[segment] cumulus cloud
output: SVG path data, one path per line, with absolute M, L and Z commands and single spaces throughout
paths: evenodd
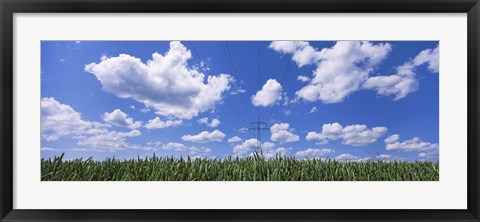
M 298 77 L 297 75 L 297 80 L 301 81 L 302 82 L 306 82 L 310 81 L 310 78 L 306 76 L 300 75 Z
M 330 154 L 334 152 L 334 150 L 333 149 L 323 148 L 325 149 L 321 149 L 307 148 L 309 149 L 297 151 L 295 155 L 299 158 L 318 158 L 325 157 Z
M 129 137 L 136 137 L 141 135 L 141 132 L 135 129 L 128 132 L 119 132 L 109 130 L 110 125 L 97 122 L 86 121 L 82 119 L 81 114 L 68 105 L 62 104 L 52 97 L 48 98 L 42 98 L 41 103 L 41 131 L 42 139 L 48 141 L 54 141 L 64 137 L 68 137 L 77 140 L 77 145 L 85 146 L 80 149 L 87 149 L 101 151 L 108 150 L 112 151 L 125 149 L 131 146 L 124 140 Z
M 199 119 L 197 122 L 200 124 L 204 124 L 208 126 L 209 127 L 214 128 L 220 125 L 221 121 L 215 118 L 211 120 L 211 122 L 208 121 L 210 120 L 206 117 L 203 118 Z
M 182 140 L 187 141 L 199 143 L 204 143 L 214 141 L 219 142 L 223 140 L 223 139 L 226 135 L 222 132 L 218 130 L 211 131 L 213 132 L 204 131 L 196 135 L 185 135 L 181 137 Z
M 419 66 L 424 64 L 428 64 L 428 70 L 433 73 L 438 73 L 438 66 L 439 48 L 437 47 L 434 49 L 427 49 L 422 51 L 412 60 L 407 61 L 403 65 L 396 67 L 396 74 L 392 75 L 382 76 L 376 76 L 368 78 L 362 86 L 365 89 L 372 89 L 377 91 L 377 94 L 384 96 L 393 96 L 393 100 L 398 100 L 404 98 L 409 94 L 417 90 L 419 85 L 418 80 L 414 77 L 416 76 L 415 69 Z
M 418 81 L 412 76 L 391 75 L 389 76 L 379 76 L 371 77 L 364 83 L 362 87 L 366 89 L 372 89 L 376 90 L 378 95 L 386 96 L 393 95 L 393 100 L 397 100 L 401 99 L 405 97 L 412 92 L 416 91 L 418 88 Z
M 423 141 L 418 137 L 414 137 L 414 138 L 401 142 L 397 141 L 385 141 L 386 145 L 386 150 L 397 150 L 403 152 L 407 152 L 416 151 L 420 152 L 431 151 L 438 151 L 438 144 L 436 143 L 425 142 Z
M 154 141 L 156 142 L 149 142 L 145 145 L 147 146 L 135 146 L 135 149 L 138 149 L 150 151 L 175 151 L 179 152 L 186 151 L 187 149 L 187 147 L 183 144 L 175 142 L 173 142 L 163 143 L 159 141 Z
M 229 138 L 227 142 L 230 143 L 236 143 L 241 141 L 243 140 L 239 137 L 237 136 L 233 136 L 235 137 L 231 137 L 230 140 Z
M 132 129 L 136 129 L 140 127 L 141 127 L 142 123 L 141 121 L 135 121 L 126 114 L 119 109 L 116 109 L 110 113 L 106 112 L 103 115 L 103 120 L 108 123 L 112 124 L 116 126 L 125 127 Z
M 150 120 L 146 123 L 144 127 L 148 129 L 158 129 L 172 127 L 177 126 L 182 124 L 182 120 L 169 120 L 163 121 L 158 117 L 155 118 Z
M 236 156 L 243 156 L 250 153 L 251 152 L 256 149 L 259 145 L 259 141 L 256 139 L 252 139 L 254 138 L 246 140 L 241 144 L 235 145 L 233 148 L 233 154 Z
M 248 128 L 244 127 L 241 128 L 237 130 L 240 131 L 238 132 L 244 133 L 248 131 Z
M 88 136 L 83 136 L 77 137 L 80 139 L 77 144 L 80 145 L 90 147 L 96 150 L 108 150 L 112 151 L 117 150 L 123 150 L 129 148 L 129 144 L 126 143 L 125 138 L 130 137 L 137 137 L 141 135 L 141 132 L 137 130 L 133 130 L 129 132 L 123 132 L 109 131 L 105 129 L 94 129 L 94 133 Z
M 419 152 L 418 157 L 422 157 L 420 158 L 424 157 L 427 157 L 428 154 L 426 153 L 422 153 L 424 152 L 420 153 Z
M 328 124 L 323 124 L 321 132 L 308 132 L 306 139 L 310 141 L 311 140 L 319 140 L 324 144 L 328 142 L 328 140 L 333 140 L 342 139 L 342 144 L 354 146 L 364 146 L 376 142 L 378 138 L 384 135 L 387 131 L 387 127 L 374 127 L 370 129 L 365 125 L 358 125 L 360 124 L 353 125 L 349 125 L 345 127 L 338 123 L 332 123 Z
M 287 155 L 289 151 L 288 149 L 283 147 L 277 148 L 276 149 L 273 145 L 273 143 L 267 143 L 262 147 L 263 157 L 267 159 L 274 158 L 278 155 L 283 157 L 283 156 Z
M 44 152 L 57 152 L 62 150 L 54 148 L 48 147 L 41 147 L 41 151 Z
M 57 101 L 52 97 L 47 98 L 41 98 L 41 136 L 43 140 L 49 141 L 53 141 L 57 140 L 62 137 L 69 135 L 79 135 L 84 133 L 88 129 L 92 127 L 93 123 L 86 121 L 82 120 L 82 117 L 80 113 L 76 112 L 73 108 L 68 105 L 62 104 Z
M 230 94 L 232 95 L 236 95 L 241 94 L 246 92 L 246 90 L 241 88 L 239 88 L 235 90 L 231 90 Z
M 288 123 L 277 123 L 270 127 L 271 136 L 271 140 L 277 142 L 290 142 L 299 141 L 299 136 L 292 133 Z
M 438 46 L 434 49 L 426 49 L 422 51 L 414 58 L 413 62 L 415 66 L 419 66 L 424 64 L 428 64 L 428 70 L 433 73 L 438 73 L 439 71 L 439 48 Z
M 334 158 L 334 159 L 338 161 L 353 162 L 364 162 L 370 160 L 370 158 L 368 157 L 361 157 L 350 154 L 341 154 Z
M 328 48 L 308 54 L 313 55 L 309 61 L 316 64 L 316 68 L 313 72 L 313 76 L 306 86 L 295 92 L 297 98 L 312 102 L 320 100 L 324 103 L 335 103 L 343 101 L 349 95 L 361 89 L 361 85 L 369 76 L 374 71 L 375 66 L 385 59 L 391 50 L 391 45 L 387 43 L 382 43 L 374 44 L 369 42 L 349 41 L 339 41 L 325 53 L 324 58 L 320 61 L 318 55 Z M 305 63 L 296 61 L 299 66 Z
M 270 79 L 263 85 L 262 89 L 257 92 L 251 99 L 254 106 L 261 106 L 266 107 L 275 105 L 277 101 L 281 100 L 281 96 L 282 88 L 281 84 L 276 81 L 275 79 Z
M 269 48 L 284 54 L 293 54 L 292 60 L 296 62 L 299 67 L 309 64 L 315 64 L 316 68 L 312 77 L 308 79 L 300 76 L 296 79 L 309 83 L 294 94 L 298 97 L 294 100 L 302 99 L 311 102 L 320 100 L 324 103 L 334 103 L 341 102 L 349 95 L 361 89 L 369 89 L 377 91 L 378 95 L 389 96 L 393 96 L 393 100 L 399 100 L 418 89 L 418 82 L 415 77 L 414 69 L 424 64 L 428 64 L 428 70 L 433 73 L 438 73 L 439 69 L 439 50 L 438 46 L 434 49 L 426 49 L 422 51 L 414 58 L 397 67 L 397 71 L 395 75 L 379 76 L 370 76 L 376 71 L 376 66 L 386 58 L 392 49 L 390 43 L 379 43 L 375 44 L 367 41 L 338 41 L 333 47 L 325 48 L 320 51 L 310 46 L 308 42 L 298 41 L 279 41 L 270 43 Z
M 322 55 L 326 49 L 321 50 L 323 51 L 318 51 L 307 42 L 305 41 L 273 41 L 268 47 L 280 53 L 287 54 L 293 54 L 292 59 L 299 67 L 310 64 L 313 64 L 319 61 Z
M 377 159 L 382 160 L 387 160 L 391 158 L 393 156 L 386 154 L 379 154 L 381 155 L 377 155 Z
M 426 160 L 428 159 L 432 160 L 437 159 L 439 158 L 438 151 L 439 150 L 431 150 L 433 151 L 421 152 L 416 156 L 422 160 Z
M 309 113 L 313 113 L 317 112 L 318 109 L 316 107 L 312 107 L 312 108 Z
M 380 154 L 376 156 L 376 157 L 378 161 L 391 162 L 398 161 L 396 162 L 401 161 L 406 161 L 406 158 L 402 157 L 394 156 L 387 154 Z
M 259 142 L 257 139 L 251 139 L 245 140 L 242 144 L 238 144 L 233 147 L 233 155 L 236 156 L 240 156 L 240 157 L 252 155 L 254 150 L 257 150 L 258 152 L 261 150 L 258 150 Z M 287 154 L 288 153 L 288 149 L 284 148 L 285 147 L 275 148 L 275 144 L 270 142 L 264 142 L 261 146 L 263 154 L 264 157 L 268 159 L 268 158 L 272 158 L 279 154 L 282 156 Z
M 197 147 L 191 146 L 193 147 L 189 147 L 189 155 L 192 155 L 194 159 L 195 158 L 205 158 L 212 150 L 210 148 L 206 147 Z
M 170 142 L 166 144 L 163 144 L 161 147 L 162 150 L 166 150 L 168 151 L 172 150 L 177 151 L 184 151 L 186 150 L 186 146 L 184 144 L 172 142 Z
M 394 143 L 398 141 L 400 137 L 399 136 L 398 134 L 394 134 L 390 136 L 385 139 L 384 142 L 387 144 Z
M 154 53 L 151 60 L 144 63 L 138 58 L 125 54 L 121 54 L 116 57 L 105 58 L 98 63 L 92 63 L 85 66 L 85 71 L 93 74 L 101 84 L 104 91 L 110 92 L 121 98 L 131 98 L 144 104 L 146 107 L 154 109 L 158 115 L 167 116 L 173 116 L 182 119 L 190 119 L 202 112 L 212 109 L 222 98 L 222 94 L 230 88 L 231 76 L 227 74 L 220 74 L 216 76 L 207 76 L 196 69 L 188 66 L 187 61 L 192 58 L 191 52 L 183 45 L 177 41 L 172 41 L 168 52 L 163 55 L 158 53 Z

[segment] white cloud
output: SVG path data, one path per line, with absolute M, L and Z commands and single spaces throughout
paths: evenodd
M 151 111 L 149 108 L 144 108 L 140 110 L 142 113 L 147 113 Z
M 80 140 L 76 143 L 79 145 L 86 146 L 90 147 L 95 150 L 108 150 L 112 151 L 119 150 L 123 150 L 129 148 L 129 144 L 126 143 L 125 138 L 130 137 L 137 137 L 141 135 L 141 132 L 135 129 L 129 132 L 122 132 L 110 131 L 103 129 L 94 129 L 89 136 L 83 137 L 85 136 L 76 137 Z
M 76 44 L 80 44 L 82 42 L 80 41 L 75 41 Z
M 158 151 L 162 150 L 167 151 L 175 151 L 180 152 L 185 151 L 188 149 L 187 148 L 184 144 L 173 142 L 163 143 L 159 141 L 154 141 L 156 142 L 149 142 L 144 146 L 136 146 L 135 149 L 139 149 L 149 151 Z
M 135 110 L 136 107 L 133 105 L 129 106 L 131 109 Z
M 239 89 L 233 90 L 229 93 L 232 95 L 234 95 L 241 94 L 246 92 L 246 90 L 241 88 L 237 88 Z
M 236 156 L 243 156 L 249 153 L 255 149 L 256 149 L 259 143 L 257 139 L 247 139 L 249 140 L 245 140 L 242 144 L 235 145 L 233 148 L 233 154 Z
M 233 147 L 233 155 L 236 156 L 245 156 L 252 155 L 253 151 L 258 149 L 257 148 L 260 142 L 256 139 L 251 139 L 245 140 L 242 144 L 238 144 Z M 275 149 L 275 144 L 270 142 L 265 142 L 261 145 L 263 153 L 263 154 L 265 158 L 270 158 L 275 157 L 276 153 L 280 153 L 280 155 L 285 155 L 288 151 L 287 149 L 283 148 L 281 148 Z
M 290 142 L 299 141 L 299 136 L 292 133 L 290 129 L 289 131 L 289 124 L 287 123 L 277 123 L 270 127 L 271 136 L 271 140 L 277 142 Z
M 158 117 L 155 118 L 150 120 L 146 123 L 144 127 L 148 129 L 158 129 L 172 127 L 177 126 L 182 124 L 182 120 L 169 120 L 163 121 Z
M 103 151 L 108 150 L 112 151 L 125 149 L 131 146 L 124 140 L 128 137 L 136 137 L 141 135 L 141 132 L 137 130 L 133 130 L 128 132 L 120 132 L 107 130 L 110 125 L 97 122 L 91 122 L 82 120 L 81 114 L 75 111 L 72 107 L 58 102 L 52 97 L 48 98 L 42 98 L 41 103 L 41 131 L 42 139 L 49 141 L 54 141 L 59 139 L 62 137 L 69 137 L 77 140 L 78 145 L 85 146 L 81 149 L 87 149 L 99 151 Z
M 57 152 L 61 150 L 59 149 L 48 147 L 41 147 L 41 151 L 46 152 Z
M 68 105 L 61 104 L 52 97 L 47 98 L 41 98 L 41 135 L 43 140 L 49 141 L 53 141 L 57 140 L 62 137 L 69 135 L 79 135 L 84 133 L 88 129 L 92 127 L 92 122 L 83 121 L 80 113 L 76 112 L 73 108 Z
M 210 123 L 208 121 L 210 120 L 206 117 L 202 118 L 197 121 L 199 124 L 204 124 L 208 126 L 209 127 L 214 128 L 218 126 L 221 122 L 217 119 L 216 118 L 212 119 Z
M 379 154 L 381 155 L 377 155 L 376 157 L 378 161 L 390 162 L 399 161 L 406 161 L 406 158 L 402 157 L 394 156 L 387 154 Z
M 200 148 L 192 146 L 192 147 L 189 148 L 189 155 L 196 155 L 195 158 L 203 157 L 203 158 L 207 157 L 205 156 L 212 151 L 210 148 L 206 147 L 200 147 Z
M 380 76 L 370 77 L 362 86 L 363 88 L 376 90 L 378 95 L 387 96 L 392 95 L 395 97 L 392 99 L 397 100 L 402 99 L 412 92 L 416 91 L 419 85 L 416 79 L 412 76 L 391 75 L 389 76 Z
M 331 123 L 329 124 L 324 124 L 322 127 L 322 132 L 308 132 L 306 139 L 310 141 L 311 140 L 319 140 L 324 144 L 328 142 L 328 140 L 333 140 L 342 139 L 342 144 L 356 146 L 364 146 L 376 142 L 378 138 L 384 135 L 387 131 L 387 127 L 374 127 L 370 129 L 365 125 L 361 125 L 357 124 L 344 127 L 338 123 Z
M 428 70 L 433 73 L 438 73 L 439 71 L 439 48 L 438 46 L 434 49 L 426 49 L 422 51 L 414 58 L 413 63 L 417 66 L 424 65 L 422 64 L 428 63 Z
M 309 148 L 305 150 L 297 151 L 297 153 L 295 155 L 300 158 L 316 158 L 325 157 L 329 154 L 333 153 L 334 151 L 335 150 L 326 148 L 322 149 L 319 149 Z
M 313 113 L 317 112 L 318 109 L 316 107 L 312 107 L 312 108 L 309 113 Z
M 382 160 L 387 160 L 391 158 L 391 155 L 385 154 L 379 154 L 381 155 L 377 155 L 377 159 Z
M 199 143 L 204 143 L 208 142 L 213 141 L 219 142 L 223 140 L 223 139 L 226 135 L 222 132 L 218 130 L 211 131 L 213 132 L 204 131 L 196 135 L 185 135 L 181 137 L 182 140 L 187 141 Z
M 102 89 L 112 93 L 121 98 L 132 98 L 142 103 L 147 107 L 155 109 L 158 115 L 167 116 L 172 116 L 183 119 L 190 119 L 200 113 L 212 109 L 222 98 L 222 93 L 228 90 L 230 87 L 231 76 L 227 74 L 221 74 L 217 76 L 206 76 L 194 68 L 188 67 L 187 61 L 192 58 L 191 53 L 186 47 L 179 42 L 175 41 L 171 42 L 169 51 L 163 55 L 158 53 L 154 53 L 151 60 L 144 63 L 138 58 L 125 54 L 120 54 L 119 56 L 107 58 L 98 63 L 92 63 L 85 66 L 85 71 L 94 74 L 102 85 Z
M 166 144 L 163 144 L 161 147 L 162 150 L 166 150 L 168 151 L 172 150 L 177 151 L 184 151 L 186 150 L 186 146 L 184 144 L 172 142 L 170 142 Z
M 196 121 L 200 124 L 204 124 L 208 125 L 208 118 L 206 117 L 199 119 Z
M 218 126 L 218 124 L 219 126 L 221 122 L 217 119 L 212 119 L 210 123 L 209 122 L 208 126 L 213 128 Z
M 419 153 L 418 156 L 419 157 L 423 158 L 421 157 L 427 157 L 427 154 L 422 152 L 423 153 Z
M 297 80 L 301 81 L 302 82 L 306 82 L 310 81 L 310 78 L 306 76 L 300 75 L 298 77 L 297 75 Z
M 126 114 L 119 109 L 116 109 L 110 113 L 106 112 L 103 115 L 103 120 L 108 123 L 112 124 L 116 126 L 126 127 L 132 129 L 136 129 L 140 127 L 141 127 L 142 123 L 141 121 L 135 121 Z
M 292 60 L 296 62 L 299 67 L 310 64 L 313 64 L 319 61 L 319 60 L 326 49 L 319 51 L 311 46 L 308 42 L 302 41 L 273 41 L 269 46 L 269 48 L 281 53 L 285 54 L 289 53 L 293 53 Z
M 338 161 L 355 162 L 364 162 L 370 160 L 370 158 L 368 157 L 361 157 L 350 154 L 341 154 L 334 158 L 334 159 Z
M 283 147 L 278 148 L 274 148 L 274 145 L 275 144 L 266 142 L 262 147 L 263 157 L 267 159 L 274 158 L 278 155 L 282 156 L 282 157 L 288 154 L 288 149 Z
M 396 150 L 404 152 L 418 151 L 421 152 L 429 151 L 431 152 L 438 151 L 438 144 L 436 143 L 425 142 L 423 141 L 418 137 L 413 137 L 415 138 L 401 142 L 397 141 L 389 143 L 391 141 L 385 141 L 386 143 L 386 150 Z
M 262 89 L 257 92 L 251 99 L 254 106 L 261 106 L 266 107 L 275 105 L 275 103 L 281 99 L 282 86 L 274 79 L 270 79 L 263 85 Z
M 237 130 L 240 131 L 238 132 L 244 133 L 248 131 L 248 128 L 244 127 L 241 128 Z
M 310 61 L 317 66 L 309 83 L 295 93 L 297 97 L 307 101 L 315 101 L 319 100 L 325 103 L 335 103 L 343 101 L 345 97 L 359 90 L 361 85 L 375 69 L 375 66 L 387 57 L 387 55 L 391 50 L 391 45 L 387 43 L 382 43 L 374 44 L 369 42 L 349 41 L 339 41 L 325 53 L 324 58 L 320 61 L 317 55 L 327 49 L 325 47 L 322 51 L 314 53 Z M 300 66 L 304 63 L 296 63 Z
M 394 134 L 390 136 L 385 139 L 384 142 L 388 144 L 390 143 L 394 143 L 398 141 L 400 137 L 399 136 L 398 134 Z
M 437 161 L 439 157 L 438 152 L 438 150 L 431 150 L 433 151 L 421 152 L 417 155 L 417 157 L 423 159 L 421 160 L 431 159 L 429 160 L 437 159 Z
M 415 69 L 419 66 L 428 63 L 428 68 L 430 72 L 438 73 L 438 63 L 439 51 L 438 47 L 434 49 L 427 49 L 422 51 L 412 60 L 406 62 L 402 65 L 396 68 L 396 74 L 392 75 L 384 76 L 376 76 L 368 78 L 362 86 L 365 89 L 371 89 L 376 90 L 378 94 L 384 96 L 388 96 L 392 95 L 394 100 L 398 100 L 404 98 L 409 94 L 417 90 L 419 85 L 418 81 L 415 77 Z
M 308 42 L 279 41 L 277 42 L 272 42 L 269 47 L 276 51 L 284 54 L 293 53 L 293 59 L 299 67 L 308 64 L 316 64 L 316 68 L 311 79 L 307 79 L 302 76 L 296 77 L 301 81 L 310 83 L 296 92 L 297 99 L 302 99 L 306 101 L 315 101 L 319 100 L 325 103 L 333 103 L 342 102 L 349 95 L 361 89 L 369 89 L 377 91 L 378 95 L 388 96 L 393 95 L 395 100 L 399 100 L 418 89 L 418 82 L 415 78 L 415 68 L 424 64 L 428 64 L 428 70 L 433 73 L 438 73 L 439 69 L 439 49 L 438 45 L 435 49 L 426 49 L 422 51 L 412 60 L 406 62 L 397 68 L 396 74 L 387 76 L 369 76 L 375 72 L 377 65 L 386 58 L 392 49 L 391 45 L 387 43 L 381 43 L 375 44 L 365 41 L 338 41 L 332 48 L 325 48 L 319 51 L 310 46 Z M 320 62 L 320 55 L 325 55 Z
M 227 142 L 230 143 L 236 143 L 241 141 L 243 140 L 239 137 L 237 136 L 233 136 L 235 137 L 231 137 L 230 140 L 229 138 Z

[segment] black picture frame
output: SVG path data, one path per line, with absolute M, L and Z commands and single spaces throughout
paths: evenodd
M 0 30 L 2 34 L 0 43 L 1 53 L 1 90 L 0 167 L 0 221 L 225 221 L 229 220 L 236 221 L 480 221 L 479 188 L 479 122 L 478 114 L 479 108 L 479 49 L 480 4 L 478 0 L 336 0 L 222 0 L 71 0 L 0 0 L 1 22 Z M 304 13 L 311 12 L 334 13 L 412 13 L 416 12 L 431 13 L 467 13 L 468 27 L 468 161 L 468 202 L 466 210 L 29 210 L 13 209 L 13 127 L 13 70 L 13 13 L 85 13 L 156 13 L 187 12 L 200 13 L 204 12 L 241 13 L 277 13 L 291 12 Z

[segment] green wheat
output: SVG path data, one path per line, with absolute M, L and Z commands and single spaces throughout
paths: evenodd
M 100 161 L 95 161 L 90 158 L 86 159 L 64 160 L 62 156 L 41 160 L 41 169 L 42 181 L 439 181 L 439 163 L 422 161 L 410 162 L 395 161 L 391 162 L 381 161 L 353 162 L 341 162 L 331 159 L 324 160 L 314 159 L 299 159 L 277 155 L 275 158 L 267 159 L 262 158 L 257 154 L 251 157 L 241 158 L 228 157 L 223 159 L 201 159 L 165 157 L 158 157 L 154 155 L 143 159 L 139 157 L 135 159 L 125 160 L 110 158 Z

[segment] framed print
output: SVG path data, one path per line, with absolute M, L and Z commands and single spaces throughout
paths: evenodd
M 301 2 L 285 1 L 143 1 L 1 1 L 2 20 L 1 173 L 1 221 L 75 220 L 94 221 L 208 221 L 212 220 L 281 221 L 317 220 L 322 221 L 437 221 L 479 221 L 478 122 L 478 25 L 479 1 L 350 1 L 330 2 L 318 0 Z

